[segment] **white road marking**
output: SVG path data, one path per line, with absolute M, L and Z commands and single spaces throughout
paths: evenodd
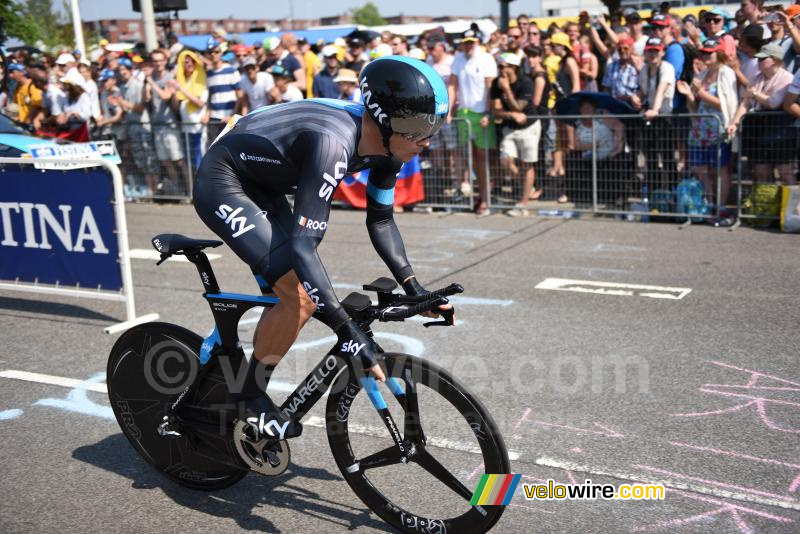
M 691 288 L 680 288 L 608 282 L 563 279 L 557 278 L 548 278 L 537 285 L 535 289 L 557 290 L 620 296 L 635 296 L 662 299 L 680 300 L 691 292 Z
M 539 457 L 533 462 L 538 465 L 594 475 L 605 476 L 623 480 L 649 484 L 661 484 L 666 487 L 684 490 L 733 500 L 742 501 L 800 511 L 800 503 L 780 500 L 742 492 L 731 491 L 700 483 L 688 482 L 665 475 L 657 477 L 639 473 L 622 473 L 608 470 L 594 466 L 583 465 L 572 462 L 545 457 Z
M 480 455 L 481 451 L 478 446 L 454 440 L 426 436 L 428 446 L 433 446 L 446 449 Z M 382 438 L 390 438 L 388 431 L 385 427 L 377 427 L 352 423 L 348 423 L 348 432 Z M 324 418 L 317 416 L 308 416 L 302 423 L 309 426 L 325 429 L 326 427 Z M 513 450 L 508 450 L 509 457 L 512 461 L 519 459 L 520 453 Z
M 6 370 L 0 372 L 0 378 L 7 378 L 59 386 L 69 388 L 80 388 L 100 393 L 107 393 L 107 388 L 105 383 L 96 383 L 86 384 L 84 380 L 80 380 L 50 375 L 14 370 Z
M 80 401 L 86 402 L 85 390 L 107 393 L 106 384 L 97 382 L 102 379 L 104 372 L 88 380 L 79 380 L 43 374 L 12 370 L 0 371 L 0 377 L 66 387 L 74 390 L 66 400 L 71 404 Z M 442 438 L 428 437 L 428 445 L 446 449 L 475 454 L 481 454 L 480 448 L 471 444 Z M 378 437 L 388 437 L 388 431 L 384 428 L 350 423 L 348 427 L 350 432 Z M 90 415 L 96 415 L 109 418 L 107 414 L 96 413 L 83 410 L 77 410 L 72 406 L 62 406 L 65 402 L 59 399 L 42 399 L 37 404 L 69 409 Z M 296 386 L 282 380 L 270 381 L 269 389 L 287 392 L 293 392 Z M 325 429 L 326 427 L 324 418 L 317 416 L 309 416 L 303 421 L 304 425 Z M 20 415 L 21 411 L 10 410 L 6 412 L 0 412 L 0 419 L 3 413 L 10 415 L 6 419 Z M 514 460 L 519 459 L 520 453 L 509 449 L 509 459 Z M 103 410 L 111 410 L 109 408 L 92 403 L 93 407 Z
M 130 249 L 129 254 L 132 259 L 149 260 L 153 260 L 157 261 L 160 260 L 160 254 L 157 250 L 143 249 Z M 168 261 L 188 262 L 189 261 L 184 255 L 171 256 Z M 206 255 L 210 262 L 223 256 L 222 255 L 207 252 Z

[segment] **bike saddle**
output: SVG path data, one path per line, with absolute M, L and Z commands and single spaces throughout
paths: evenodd
M 160 234 L 152 238 L 151 242 L 154 248 L 163 255 L 170 255 L 189 252 L 196 252 L 208 247 L 214 248 L 223 244 L 223 241 L 194 239 L 178 234 Z

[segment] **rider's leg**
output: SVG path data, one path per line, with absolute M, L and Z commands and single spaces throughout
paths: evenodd
M 289 271 L 271 285 L 280 302 L 271 308 L 265 309 L 255 331 L 253 343 L 253 358 L 250 363 L 240 396 L 243 400 L 262 395 L 265 391 L 274 368 L 292 346 L 302 328 L 315 311 L 316 307 L 303 288 L 294 271 Z

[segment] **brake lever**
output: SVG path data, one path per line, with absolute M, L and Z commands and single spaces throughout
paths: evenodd
M 440 326 L 454 326 L 454 317 L 455 309 L 448 309 L 446 310 L 438 310 L 438 313 L 442 316 L 443 320 L 438 321 L 434 321 L 423 323 L 423 327 Z

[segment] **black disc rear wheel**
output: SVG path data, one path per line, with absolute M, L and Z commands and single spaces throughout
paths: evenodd
M 461 384 L 448 373 L 432 363 L 410 355 L 385 354 L 387 375 L 397 379 L 398 389 L 393 396 L 388 387 L 378 386 L 402 438 L 403 453 L 395 443 L 380 413 L 375 409 L 352 372 L 342 372 L 332 387 L 327 404 L 326 422 L 330 446 L 338 467 L 351 488 L 369 508 L 394 527 L 409 532 L 486 532 L 500 519 L 505 506 L 471 506 L 470 501 L 484 473 L 506 474 L 510 472 L 508 453 L 497 426 L 483 405 Z
M 180 429 L 175 423 L 169 426 L 180 431 L 180 437 L 164 437 L 159 431 L 168 407 L 200 371 L 199 354 L 202 338 L 187 329 L 164 323 L 147 323 L 130 329 L 121 336 L 112 349 L 108 360 L 107 379 L 109 399 L 118 422 L 125 435 L 137 451 L 150 463 L 174 481 L 186 487 L 201 490 L 215 490 L 235 484 L 248 473 L 247 469 L 235 466 L 239 461 L 229 432 L 225 431 L 219 417 L 214 417 L 214 404 L 223 405 L 227 400 L 227 388 L 221 373 L 208 372 L 201 387 L 191 399 L 184 399 L 184 403 L 208 408 L 209 428 L 213 428 L 215 418 L 220 431 L 195 432 L 184 424 Z

